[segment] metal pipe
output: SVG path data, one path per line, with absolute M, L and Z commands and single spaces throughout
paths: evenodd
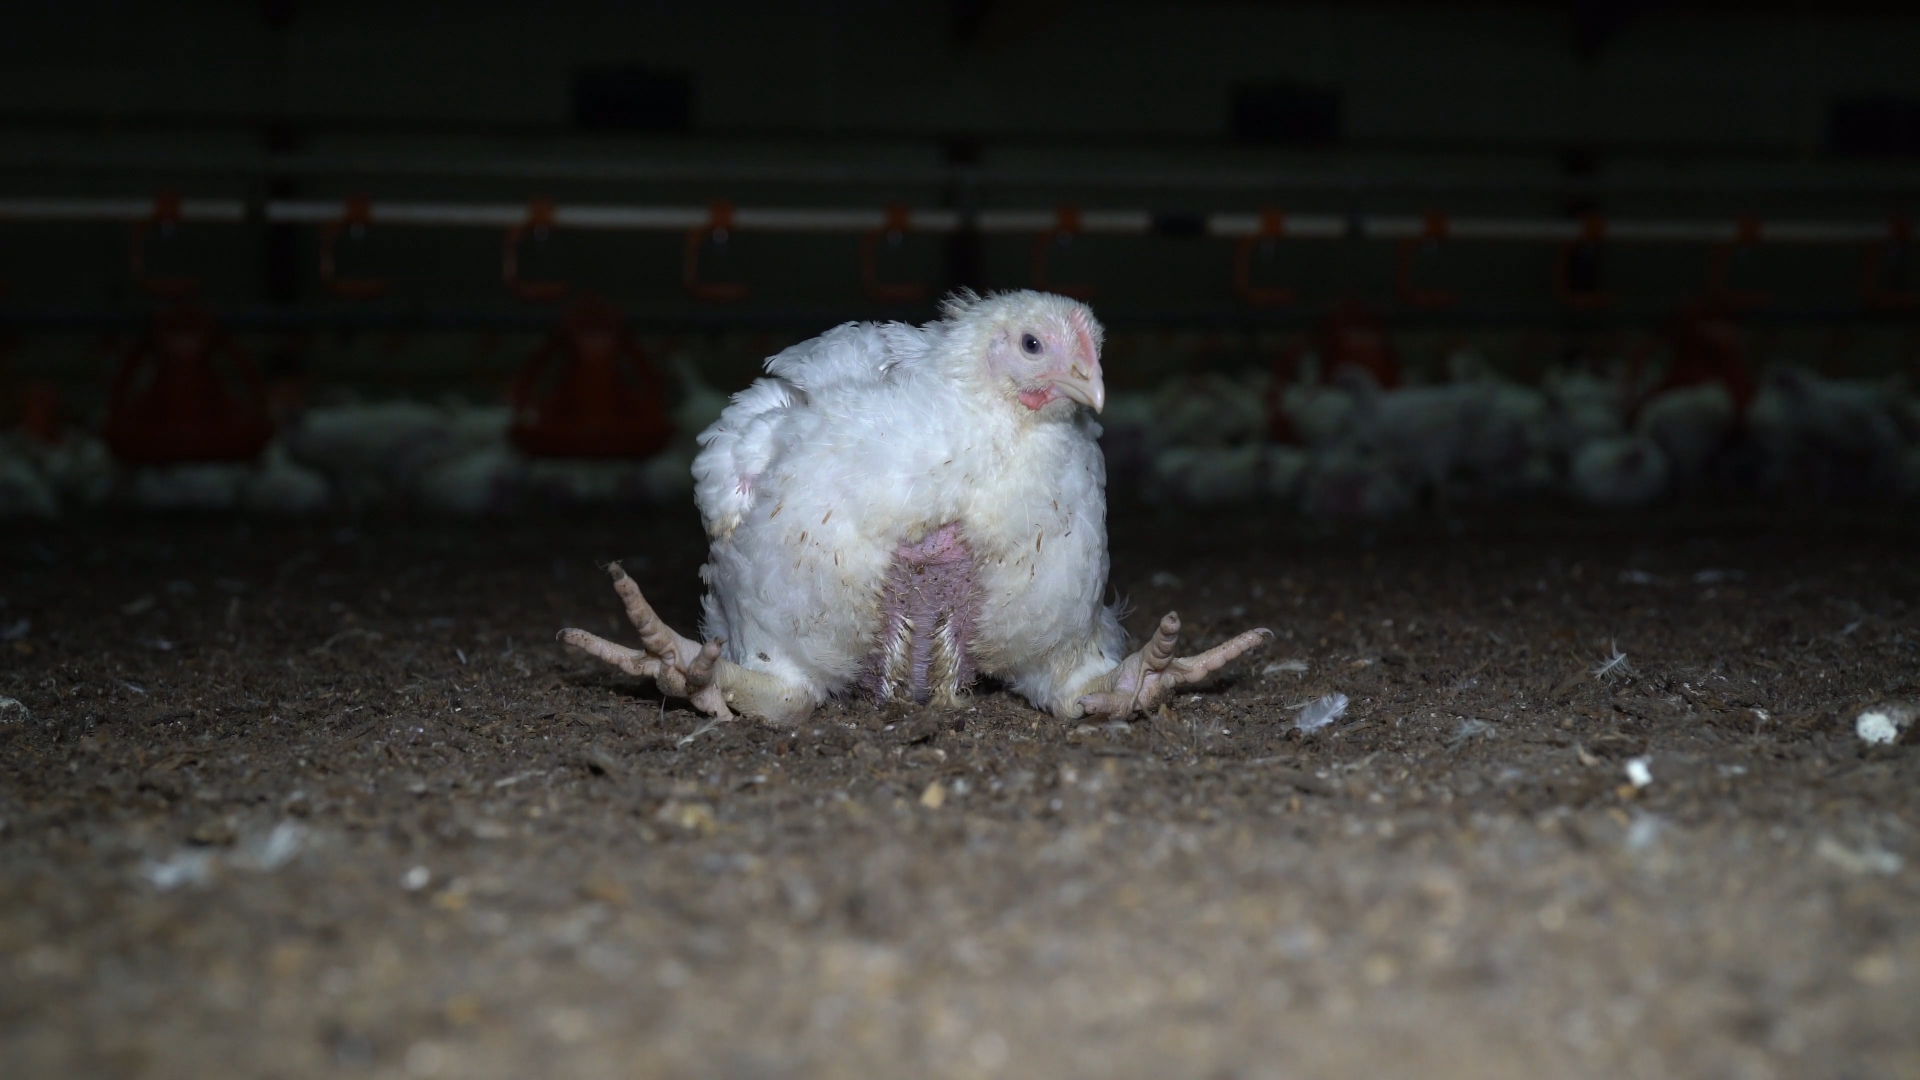
M 156 200 L 149 198 L 31 198 L 0 199 L 0 220 L 9 221 L 67 223 L 134 223 L 153 220 L 156 215 Z M 178 219 L 183 222 L 238 223 L 246 220 L 246 203 L 237 199 L 183 199 L 179 204 Z
M 880 163 L 742 163 L 595 159 L 347 153 L 286 155 L 243 151 L 182 153 L 118 148 L 31 147 L 0 147 L 0 168 L 196 174 L 236 173 L 259 176 L 396 176 L 499 179 L 516 181 L 788 185 L 830 187 L 855 185 L 947 187 L 957 182 L 986 186 L 1097 190 L 1137 189 L 1242 192 L 1270 194 L 1412 192 L 1463 194 L 1603 195 L 1700 194 L 1907 197 L 1920 188 L 1920 169 L 1881 167 L 1873 177 L 1825 177 L 1744 175 L 1715 177 L 1490 179 L 1433 170 L 1276 169 L 1239 167 L 1129 170 L 1125 169 Z
M 552 310 L 459 310 L 400 307 L 305 308 L 223 307 L 214 310 L 221 323 L 251 334 L 295 331 L 545 333 L 553 326 Z M 847 321 L 932 318 L 936 311 L 931 303 L 909 307 L 839 307 L 660 311 L 629 308 L 629 320 L 637 330 L 661 333 L 778 330 L 808 335 Z M 1446 309 L 1382 310 L 1376 316 L 1389 329 L 1589 328 L 1654 325 L 1671 315 L 1671 307 L 1652 305 L 1579 313 L 1552 308 L 1499 305 Z M 1319 314 L 1309 309 L 1240 310 L 1225 307 L 1177 310 L 1116 311 L 1102 316 L 1102 322 L 1113 331 L 1177 329 L 1298 330 L 1312 326 Z M 149 316 L 140 309 L 10 310 L 0 306 L 0 330 L 37 334 L 83 334 L 105 329 L 130 329 L 142 325 Z M 1742 316 L 1754 325 L 1908 325 L 1910 315 L 1890 309 L 1830 306 L 1761 309 Z
M 1582 238 L 1584 223 L 1560 218 L 1434 217 L 1386 214 L 1365 215 L 1287 214 L 1282 235 L 1290 239 L 1362 239 L 1404 241 L 1431 236 L 1435 220 L 1443 221 L 1445 239 L 1494 243 L 1565 243 Z M 1627 244 L 1719 244 L 1739 242 L 1750 234 L 1757 243 L 1845 245 L 1905 240 L 1896 221 L 1796 220 L 1758 221 L 1630 218 L 1604 221 L 1604 241 Z M 1224 239 L 1262 235 L 1262 215 L 1233 212 L 1177 215 L 1141 210 L 1087 210 L 1077 213 L 1073 231 L 1090 234 L 1131 235 L 1189 231 L 1166 224 L 1173 221 L 1198 223 L 1193 231 Z M 552 222 L 558 229 L 683 232 L 709 226 L 713 212 L 706 206 L 573 204 L 554 207 Z M 527 223 L 531 210 L 523 204 L 375 201 L 368 204 L 367 222 L 382 226 L 504 229 Z M 732 212 L 731 227 L 740 231 L 800 233 L 857 233 L 886 228 L 890 223 L 885 209 L 740 207 Z M 136 198 L 0 199 L 0 221 L 99 223 L 137 223 L 154 219 L 155 201 Z M 907 215 L 909 231 L 947 235 L 969 226 L 987 234 L 1039 235 L 1062 228 L 1060 210 L 986 209 L 970 217 L 949 209 L 917 209 Z M 271 200 L 260 209 L 268 224 L 321 225 L 344 220 L 348 203 L 334 200 Z M 185 199 L 179 204 L 182 222 L 241 223 L 248 219 L 246 203 L 233 199 Z

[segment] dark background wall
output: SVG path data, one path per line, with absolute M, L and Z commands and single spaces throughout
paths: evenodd
M 1499 214 L 1879 219 L 1920 209 L 1920 18 L 1891 4 L 1369 3 L 731 3 L 727 4 L 124 2 L 10 5 L 0 12 L 0 196 L 147 195 L 166 187 L 209 198 L 341 197 L 518 203 L 541 194 L 564 202 L 780 205 L 1123 208 Z M 186 229 L 154 247 L 154 263 L 201 277 L 210 304 L 304 316 L 332 312 L 471 328 L 476 318 L 543 319 L 500 288 L 498 231 L 375 229 L 341 258 L 394 284 L 380 302 L 349 304 L 317 289 L 315 232 L 254 223 Z M 859 292 L 857 236 L 742 236 L 713 273 L 752 281 L 751 299 L 717 309 L 684 294 L 677 234 L 562 234 L 528 249 L 528 271 L 604 291 L 644 318 L 728 323 L 772 319 L 795 333 L 874 308 Z M 0 306 L 31 328 L 68 330 L 150 306 L 127 281 L 124 226 L 0 223 Z M 1103 316 L 1175 325 L 1249 316 L 1229 289 L 1230 243 L 1207 239 L 1090 237 L 1056 254 L 1058 278 L 1098 282 Z M 1459 245 L 1431 254 L 1421 274 L 1463 292 L 1462 311 L 1487 321 L 1554 316 L 1551 245 Z M 1261 272 L 1301 287 L 1303 304 L 1261 317 L 1299 323 L 1342 296 L 1393 306 L 1390 244 L 1305 241 L 1282 246 Z M 1777 290 L 1786 309 L 1843 314 L 1858 302 L 1859 250 L 1795 248 L 1742 255 L 1741 280 Z M 1029 281 L 1030 239 L 989 237 L 970 251 L 918 236 L 887 256 L 888 275 L 945 285 L 1017 286 Z M 1695 247 L 1610 252 L 1608 283 L 1628 300 L 1621 317 L 1651 319 L 1698 289 L 1707 255 Z M 59 365 L 74 339 L 36 334 L 20 362 Z
M 1230 90 L 1236 83 L 1289 80 L 1337 94 L 1342 144 L 1359 149 L 1534 152 L 1577 144 L 1693 156 L 1712 151 L 1787 157 L 1820 153 L 1836 98 L 1915 94 L 1916 18 L 1875 12 L 1876 5 L 1768 5 L 1501 4 L 1067 3 L 1063 2 L 610 4 L 604 3 L 309 3 L 269 0 L 262 3 L 84 2 L 9 6 L 0 19 L 0 101 L 14 129 L 201 128 L 205 137 L 274 116 L 332 131 L 558 137 L 574 126 L 573 80 L 582 70 L 641 66 L 690 77 L 692 130 L 702 137 L 909 137 L 963 132 L 992 138 L 1206 142 L 1229 136 Z

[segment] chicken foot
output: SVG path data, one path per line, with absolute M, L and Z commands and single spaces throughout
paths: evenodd
M 663 695 L 688 698 L 701 713 L 724 720 L 733 718 L 735 710 L 782 725 L 796 724 L 812 711 L 813 705 L 804 692 L 766 673 L 749 670 L 721 656 L 722 639 L 699 643 L 674 631 L 658 616 L 637 586 L 617 562 L 606 567 L 631 623 L 640 634 L 643 649 L 635 649 L 614 643 L 582 629 L 568 628 L 559 632 L 558 639 L 628 673 L 652 680 Z
M 1106 673 L 1092 680 L 1075 699 L 1086 715 L 1124 717 L 1156 707 L 1174 688 L 1198 682 L 1274 636 L 1264 628 L 1248 631 L 1195 656 L 1175 657 L 1175 649 L 1181 623 L 1177 613 L 1169 612 L 1160 622 L 1149 642 Z

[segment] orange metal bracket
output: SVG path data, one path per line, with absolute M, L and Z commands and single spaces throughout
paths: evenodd
M 1070 244 L 1081 231 L 1081 216 L 1078 205 L 1063 203 L 1056 206 L 1054 227 L 1035 238 L 1031 267 L 1032 287 L 1040 291 L 1057 293 L 1083 300 L 1090 299 L 1098 292 L 1094 285 L 1081 283 L 1057 283 L 1050 280 L 1048 273 L 1050 254 L 1053 246 Z
M 1906 310 L 1920 307 L 1920 284 L 1913 284 L 1903 289 L 1889 286 L 1885 281 L 1889 264 L 1897 256 L 1906 259 L 1911 267 L 1916 256 L 1914 245 L 1914 225 L 1911 217 L 1895 216 L 1888 219 L 1888 242 L 1869 245 L 1863 253 L 1862 289 L 1863 299 L 1869 308 Z
M 1614 295 L 1598 285 L 1597 277 L 1593 288 L 1576 288 L 1572 272 L 1573 262 L 1584 254 L 1597 261 L 1602 253 L 1606 230 L 1604 218 L 1596 214 L 1588 214 L 1581 219 L 1579 236 L 1574 240 L 1563 244 L 1557 253 L 1554 266 L 1554 282 L 1555 294 L 1564 306 L 1577 310 L 1594 310 L 1612 306 L 1616 300 Z
M 1233 288 L 1243 301 L 1253 307 L 1289 306 L 1295 302 L 1297 294 L 1292 287 L 1255 285 L 1252 280 L 1253 263 L 1256 247 L 1264 254 L 1270 252 L 1275 244 L 1285 236 L 1285 218 L 1280 210 L 1265 207 L 1261 212 L 1261 226 L 1255 235 L 1241 238 L 1236 245 L 1233 269 Z
M 905 204 L 892 204 L 887 207 L 883 227 L 862 233 L 860 251 L 860 272 L 863 291 L 872 300 L 883 303 L 914 303 L 926 298 L 927 290 L 923 284 L 912 282 L 891 282 L 882 280 L 878 273 L 879 245 L 884 241 L 889 247 L 898 246 L 910 229 L 910 210 Z
M 384 294 L 388 285 L 384 279 L 368 277 L 340 277 L 337 272 L 336 247 L 342 232 L 348 232 L 357 237 L 371 224 L 371 199 L 365 195 L 354 195 L 347 200 L 341 218 L 324 226 L 320 235 L 319 276 L 323 288 L 333 295 L 353 299 L 374 299 Z
M 1459 302 L 1459 294 L 1453 290 L 1423 288 L 1414 281 L 1415 260 L 1422 252 L 1431 250 L 1446 241 L 1450 229 L 1447 217 L 1437 212 L 1428 212 L 1425 216 L 1422 233 L 1416 237 L 1401 240 L 1398 246 L 1396 272 L 1396 293 L 1401 303 L 1412 307 L 1429 309 L 1453 306 Z
M 555 207 L 551 198 L 535 198 L 529 202 L 526 220 L 509 228 L 504 237 L 502 260 L 502 278 L 507 288 L 522 299 L 541 301 L 558 300 L 570 291 L 571 285 L 563 280 L 531 280 L 521 278 L 519 272 L 519 253 L 522 242 L 530 232 L 537 239 L 544 239 L 554 227 Z
M 723 302 L 742 300 L 750 294 L 750 288 L 745 282 L 704 280 L 700 274 L 701 255 L 709 242 L 720 248 L 729 243 L 734 227 L 734 209 L 731 202 L 716 200 L 709 205 L 709 222 L 687 231 L 683 244 L 683 285 L 691 296 L 702 301 Z
M 1746 310 L 1765 306 L 1771 302 L 1772 294 L 1762 291 L 1734 290 L 1726 284 L 1733 254 L 1742 249 L 1756 246 L 1762 237 L 1759 219 L 1749 216 L 1738 220 L 1736 237 L 1732 242 L 1713 245 L 1709 253 L 1707 295 L 1713 301 L 1733 310 Z
M 146 245 L 148 234 L 156 229 L 169 234 L 179 227 L 182 210 L 182 194 L 176 190 L 165 190 L 156 194 L 150 216 L 132 227 L 129 239 L 129 270 L 136 287 L 152 296 L 178 299 L 197 293 L 200 286 L 198 279 L 185 276 L 150 276 L 146 270 Z

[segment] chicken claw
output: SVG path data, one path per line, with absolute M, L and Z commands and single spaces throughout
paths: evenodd
M 671 630 L 651 607 L 640 590 L 617 562 L 606 566 L 631 622 L 639 633 L 644 648 L 639 650 L 623 646 L 576 627 L 561 630 L 557 638 L 631 674 L 652 679 L 663 695 L 689 698 L 703 713 L 723 719 L 733 718 L 726 697 L 715 678 L 720 662 L 721 640 L 698 643 Z
M 1264 628 L 1247 631 L 1222 644 L 1193 656 L 1177 658 L 1174 654 L 1181 623 L 1175 611 L 1164 616 L 1151 639 L 1143 647 L 1120 662 L 1113 670 L 1094 680 L 1076 702 L 1087 715 L 1122 717 L 1154 708 L 1171 690 L 1203 679 L 1274 636 Z
M 557 638 L 631 674 L 652 679 L 663 695 L 688 698 L 701 713 L 724 720 L 733 718 L 736 710 L 781 726 L 793 726 L 807 717 L 818 703 L 805 687 L 764 672 L 744 668 L 721 655 L 725 641 L 719 638 L 701 643 L 678 634 L 663 622 L 621 567 L 616 562 L 606 567 L 631 621 L 641 637 L 643 649 L 634 649 L 611 642 L 578 627 L 561 630 Z

